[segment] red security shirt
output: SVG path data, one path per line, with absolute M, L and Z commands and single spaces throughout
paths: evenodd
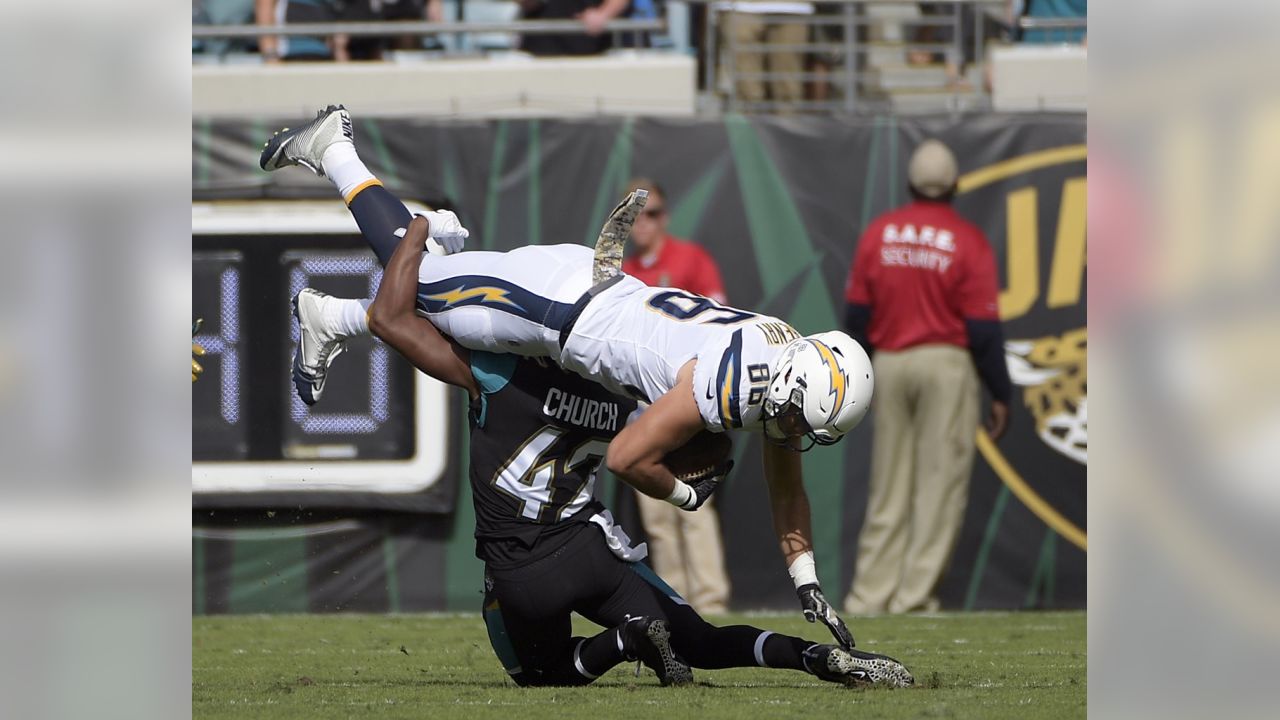
M 648 286 L 669 287 L 684 290 L 708 297 L 720 303 L 727 302 L 720 273 L 712 257 L 701 247 L 693 243 L 677 239 L 667 235 L 657 256 L 651 263 L 645 263 L 641 257 L 628 257 L 623 264 L 623 272 L 639 279 Z
M 964 319 L 998 320 L 996 263 L 990 245 L 980 229 L 960 216 L 947 202 L 917 201 L 877 217 L 864 231 L 857 248 L 846 289 L 846 301 L 872 307 L 867 339 L 876 349 L 899 350 L 923 344 L 939 343 L 967 347 L 968 341 Z

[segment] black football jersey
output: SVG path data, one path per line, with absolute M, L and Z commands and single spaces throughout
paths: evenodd
M 470 408 L 470 477 L 476 517 L 477 556 L 495 569 L 523 565 L 550 554 L 603 507 L 594 497 L 594 486 L 609 443 L 636 408 L 635 401 L 614 395 L 595 383 L 565 371 L 550 362 L 513 355 L 474 352 L 470 363 L 483 395 Z

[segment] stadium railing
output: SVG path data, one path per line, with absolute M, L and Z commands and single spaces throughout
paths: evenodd
M 739 41 L 732 25 L 744 16 L 734 10 L 750 7 L 752 3 L 729 0 L 686 0 L 708 8 L 701 42 L 709 61 L 701 65 L 703 87 L 712 90 L 724 109 L 740 112 L 969 110 L 989 108 L 988 50 L 994 45 L 1012 43 L 1020 29 L 1082 29 L 1088 26 L 1086 18 L 1021 18 L 1011 24 L 1004 16 L 1006 0 L 944 0 L 924 4 L 909 0 L 801 0 L 815 10 L 808 14 L 769 14 L 761 16 L 768 25 L 798 24 L 808 29 L 806 42 L 787 45 Z M 784 82 L 800 80 L 808 89 L 800 100 L 749 100 L 743 97 L 743 87 L 750 83 Z M 801 53 L 805 58 L 803 72 L 743 70 L 742 64 L 760 65 L 758 56 L 780 52 Z M 929 61 L 912 63 L 907 60 L 912 53 L 929 54 Z M 925 13 L 920 5 L 931 5 L 932 14 Z
M 254 39 L 265 36 L 294 36 L 331 37 L 335 35 L 354 37 L 437 36 L 453 36 L 458 37 L 497 33 L 506 33 L 518 35 L 561 34 L 584 34 L 585 30 L 581 22 L 571 19 L 557 20 L 520 20 L 504 22 L 474 21 L 447 22 L 389 21 L 319 23 L 294 23 L 282 25 L 241 24 L 237 25 L 192 25 L 192 40 L 213 39 Z M 663 19 L 615 19 L 605 25 L 605 31 L 613 34 L 615 45 L 621 45 L 625 38 L 637 39 L 643 33 L 666 32 L 668 23 Z M 456 50 L 442 47 L 443 53 L 472 52 L 468 49 Z
M 805 27 L 805 42 L 790 44 L 739 41 L 733 31 L 743 14 L 734 11 L 754 4 L 748 0 L 667 0 L 667 18 L 612 20 L 605 29 L 614 36 L 615 46 L 644 46 L 643 36 L 670 36 L 671 52 L 697 54 L 699 62 L 700 107 L 703 111 L 760 112 L 895 112 L 990 109 L 988 50 L 1011 43 L 1025 30 L 1086 30 L 1087 18 L 1005 18 L 1006 0 L 934 0 L 932 14 L 925 14 L 916 0 L 798 0 L 816 11 L 806 14 L 757 14 L 770 25 L 796 24 Z M 268 35 L 376 37 L 404 36 L 450 38 L 429 56 L 456 57 L 515 48 L 514 40 L 490 44 L 476 39 L 525 35 L 585 33 L 579 20 L 520 20 L 501 22 L 465 19 L 441 23 L 409 21 L 273 25 L 193 25 L 193 41 L 252 39 Z M 742 91 L 750 85 L 786 82 L 799 83 L 804 92 L 798 97 L 747 100 Z M 759 65 L 760 57 L 780 52 L 801 55 L 800 72 L 744 69 L 743 64 Z

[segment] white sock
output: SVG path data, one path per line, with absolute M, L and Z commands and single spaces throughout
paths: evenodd
M 346 140 L 332 143 L 325 151 L 322 158 L 322 167 L 327 177 L 331 180 L 346 202 L 350 202 L 358 189 L 369 184 L 378 182 L 374 175 L 369 171 L 357 154 L 353 143 Z
M 325 318 L 325 324 L 341 337 L 349 337 L 369 334 L 367 315 L 368 309 L 372 301 L 367 299 L 354 299 L 332 298 L 325 306 L 324 310 Z

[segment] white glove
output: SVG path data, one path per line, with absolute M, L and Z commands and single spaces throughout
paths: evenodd
M 430 226 L 428 240 L 426 244 L 429 253 L 439 255 L 449 255 L 462 250 L 469 232 L 461 223 L 455 213 L 447 210 L 437 210 L 423 215 L 428 219 Z

